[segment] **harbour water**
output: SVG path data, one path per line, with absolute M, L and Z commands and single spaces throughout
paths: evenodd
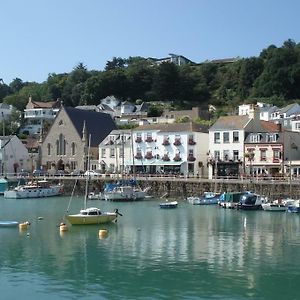
M 1 249 L 0 254 L 0 281 L 1 299 L 61 299 L 299 299 L 300 257 L 300 246 L 299 215 L 277 212 L 225 210 L 216 206 L 195 206 L 179 200 L 178 209 L 164 210 L 159 208 L 159 200 L 150 200 L 132 203 L 115 203 L 91 200 L 91 206 L 101 207 L 103 211 L 118 208 L 123 215 L 116 224 L 88 226 L 69 226 L 69 231 L 61 233 L 57 227 L 66 211 L 69 201 L 68 197 L 50 198 L 17 200 L 0 198 L 0 220 L 30 221 L 32 225 L 25 231 L 21 231 L 17 228 L 0 228 Z M 75 198 L 72 203 L 71 212 L 77 212 L 82 203 L 81 198 Z M 108 238 L 100 239 L 98 234 L 99 229 L 108 229 Z

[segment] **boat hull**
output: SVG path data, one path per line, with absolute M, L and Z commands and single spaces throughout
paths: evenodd
M 4 192 L 4 198 L 17 199 L 36 198 L 51 197 L 61 195 L 63 192 L 63 187 L 61 186 L 52 186 L 48 188 L 32 188 L 28 189 L 16 188 L 13 190 L 9 190 Z
M 117 214 L 115 213 L 104 213 L 106 214 L 98 215 L 86 215 L 78 214 L 65 216 L 70 224 L 75 225 L 91 225 L 102 224 L 112 222 L 116 220 L 117 218 Z
M 283 212 L 287 211 L 288 207 L 284 205 L 280 204 L 271 204 L 265 203 L 267 204 L 262 204 L 262 209 L 265 211 L 285 211 Z
M 172 209 L 177 208 L 178 204 L 178 202 L 176 201 L 172 202 L 161 203 L 159 204 L 160 208 L 165 209 Z

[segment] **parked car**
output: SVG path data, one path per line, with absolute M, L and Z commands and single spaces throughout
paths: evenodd
M 70 175 L 75 176 L 80 176 L 84 174 L 84 171 L 80 170 L 73 170 L 70 174 Z
M 101 174 L 93 170 L 88 170 L 86 171 L 85 171 L 84 175 L 89 176 L 100 176 Z
M 49 176 L 49 175 L 48 171 L 44 170 L 37 169 L 33 171 L 33 176 L 38 177 L 45 176 Z

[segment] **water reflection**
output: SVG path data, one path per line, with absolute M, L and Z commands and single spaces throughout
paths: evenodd
M 227 297 L 241 299 L 245 296 L 259 298 L 259 292 L 266 288 L 267 276 L 277 277 L 278 271 L 289 268 L 290 276 L 297 278 L 300 264 L 297 250 L 300 242 L 298 215 L 292 215 L 284 213 L 231 211 L 215 207 L 196 207 L 182 202 L 176 210 L 159 210 L 157 201 L 122 204 L 117 204 L 124 215 L 117 224 L 102 226 L 71 226 L 67 232 L 61 232 L 56 226 L 64 206 L 68 201 L 52 199 L 55 205 L 44 202 L 44 207 L 36 202 L 37 207 L 31 203 L 32 212 L 25 206 L 19 217 L 24 219 L 24 213 L 33 222 L 27 231 L 22 232 L 12 229 L 1 229 L 0 238 L 6 245 L 0 253 L 0 279 L 6 278 L 8 288 L 21 282 L 24 276 L 23 286 L 34 281 L 38 290 L 44 290 L 44 294 L 55 295 L 62 293 L 75 298 L 79 296 L 91 297 L 96 290 L 98 296 L 106 298 L 109 292 L 110 298 L 118 298 L 120 290 L 129 299 L 150 294 L 159 297 L 173 293 L 178 296 L 188 295 L 192 298 L 197 296 L 200 290 L 205 297 Z M 108 229 L 108 236 L 104 239 L 99 239 L 99 229 Z M 115 204 L 102 202 L 101 205 L 110 210 Z M 6 202 L 6 210 L 19 203 L 12 202 L 9 206 Z M 43 221 L 37 220 L 36 216 L 44 216 Z M 279 288 L 273 287 L 275 292 Z

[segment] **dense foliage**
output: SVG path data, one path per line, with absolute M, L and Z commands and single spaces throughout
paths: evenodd
M 281 106 L 300 98 L 300 45 L 291 40 L 287 40 L 280 48 L 272 45 L 262 51 L 258 57 L 243 58 L 231 63 L 214 63 L 210 62 L 193 65 L 176 66 L 170 63 L 163 63 L 157 66 L 150 60 L 140 57 L 131 57 L 127 59 L 117 58 L 108 61 L 103 71 L 89 70 L 81 62 L 70 73 L 60 74 L 49 74 L 47 79 L 44 83 L 24 82 L 19 78 L 14 79 L 9 85 L 0 80 L 0 100 L 13 105 L 18 109 L 23 110 L 30 94 L 35 101 L 45 101 L 61 99 L 66 106 L 74 106 L 88 104 L 99 104 L 99 101 L 109 95 L 114 95 L 122 99 L 134 102 L 138 99 L 145 101 L 173 102 L 176 108 L 187 108 L 211 104 L 228 109 L 233 109 L 239 104 L 245 102 L 253 102 L 259 99 Z M 153 116 L 158 108 L 152 107 Z

